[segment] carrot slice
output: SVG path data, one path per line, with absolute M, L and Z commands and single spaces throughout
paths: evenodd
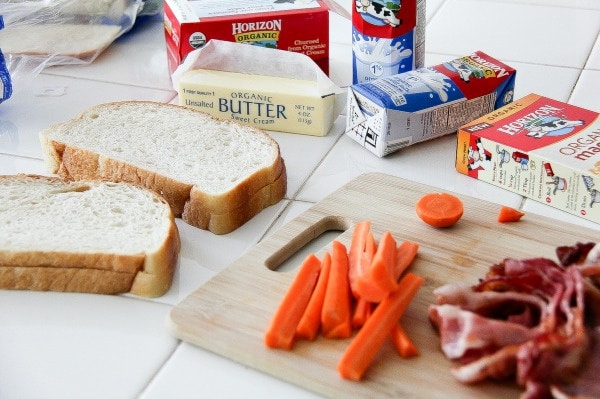
M 321 326 L 323 335 L 328 338 L 347 338 L 352 334 L 351 321 L 351 297 L 349 280 L 348 276 L 349 266 L 348 254 L 345 245 L 335 239 L 332 243 L 332 256 L 331 267 L 321 315 Z
M 506 206 L 501 206 L 498 214 L 497 221 L 501 223 L 505 223 L 516 222 L 520 220 L 525 214 L 525 213 L 517 209 Z
M 459 198 L 451 194 L 445 193 L 431 193 L 423 195 L 416 205 L 416 214 L 426 223 L 435 227 L 448 227 L 453 225 L 463 216 L 463 203 Z
M 417 356 L 421 353 L 418 348 L 412 339 L 408 336 L 406 332 L 400 323 L 396 323 L 393 327 L 391 333 L 392 341 L 398 353 L 401 357 L 406 358 Z
M 371 222 L 367 220 L 357 223 L 354 229 L 348 255 L 349 259 L 349 279 L 353 295 L 357 298 L 356 284 L 358 280 L 365 272 L 370 265 L 371 259 L 375 252 L 374 248 L 375 244 L 373 235 L 370 231 Z
M 322 261 L 321 270 L 315 287 L 309 302 L 299 323 L 296 330 L 296 337 L 310 340 L 314 340 L 318 334 L 321 323 L 321 314 L 331 267 L 331 256 L 329 252 L 326 252 L 323 257 Z
M 401 280 L 399 289 L 391 293 L 376 307 L 373 313 L 351 342 L 338 362 L 337 369 L 342 378 L 360 381 L 371 363 L 389 335 L 392 329 L 406 309 L 424 281 L 422 277 L 408 272 Z
M 303 261 L 296 275 L 275 312 L 266 330 L 264 341 L 266 346 L 270 348 L 291 349 L 294 342 L 294 338 L 297 326 L 310 300 L 320 272 L 321 262 L 314 254 L 309 254 Z
M 357 329 L 362 327 L 370 315 L 372 311 L 373 307 L 372 303 L 367 301 L 363 298 L 359 298 L 356 303 L 351 322 L 353 328 Z
M 395 276 L 396 250 L 396 242 L 391 233 L 387 230 L 383 235 L 378 245 L 369 270 L 360 277 L 357 282 L 356 287 L 359 296 L 371 302 L 380 302 L 386 295 L 397 287 L 397 276 Z

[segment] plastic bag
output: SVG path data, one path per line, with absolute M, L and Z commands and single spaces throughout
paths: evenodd
M 30 79 L 36 76 L 42 69 L 53 65 L 86 64 L 90 63 L 120 36 L 131 29 L 139 15 L 151 15 L 160 12 L 162 8 L 162 0 L 3 0 L 0 6 L 0 80 L 2 84 L 0 95 L 0 103 L 10 97 L 12 90 L 23 77 Z

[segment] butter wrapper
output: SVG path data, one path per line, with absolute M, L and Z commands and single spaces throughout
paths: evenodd
M 334 84 L 313 60 L 303 54 L 251 45 L 211 39 L 206 46 L 190 53 L 172 76 L 173 86 L 178 91 L 180 105 L 203 111 L 215 117 L 268 130 L 319 136 L 326 136 L 345 104 L 345 92 Z
M 426 67 L 354 85 L 348 87 L 346 134 L 378 156 L 382 157 L 416 143 L 457 132 L 459 127 L 511 102 L 513 98 L 516 70 L 480 51 L 433 67 Z

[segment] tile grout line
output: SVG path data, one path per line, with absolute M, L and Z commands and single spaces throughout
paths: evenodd
M 156 370 L 153 374 L 151 374 L 147 381 L 140 391 L 135 397 L 138 398 L 142 398 L 148 391 L 151 385 L 156 379 L 161 372 L 166 366 L 170 359 L 172 359 L 174 355 L 177 351 L 182 345 L 184 341 L 180 339 L 176 338 L 177 342 L 178 341 L 174 348 L 163 361 Z
M 596 39 L 593 44 L 581 69 L 579 69 L 579 73 L 577 78 L 570 91 L 567 103 L 571 101 L 576 88 L 580 81 L 582 76 L 583 72 L 587 70 L 591 71 L 596 69 L 591 69 L 587 67 L 590 62 L 590 60 L 596 44 L 600 44 L 600 32 L 596 35 Z
M 285 211 L 295 202 L 298 202 L 311 204 L 315 205 L 315 202 L 299 200 L 297 199 L 298 195 L 306 185 L 307 183 L 334 148 L 342 137 L 346 135 L 343 132 L 334 142 L 331 146 L 322 157 L 295 192 L 290 198 L 287 198 L 288 202 L 277 215 L 267 228 L 265 230 L 261 236 L 258 242 L 262 241 L 271 231 L 274 227 L 277 222 L 282 216 Z

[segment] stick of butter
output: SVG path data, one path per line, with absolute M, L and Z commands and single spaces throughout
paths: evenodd
M 178 82 L 179 104 L 185 106 L 203 111 L 221 119 L 232 120 L 241 124 L 254 126 L 262 129 L 319 136 L 325 136 L 333 124 L 335 95 L 333 93 L 323 96 L 319 92 L 315 81 L 259 75 L 251 75 L 242 73 L 201 69 L 195 69 L 184 72 Z
M 304 54 L 254 45 L 212 39 L 203 47 L 192 51 L 172 75 L 173 88 L 178 92 L 180 105 L 200 110 L 218 118 L 256 127 L 266 130 L 321 136 L 327 135 L 336 119 L 345 106 L 346 91 L 337 86 L 320 68 L 311 58 Z

